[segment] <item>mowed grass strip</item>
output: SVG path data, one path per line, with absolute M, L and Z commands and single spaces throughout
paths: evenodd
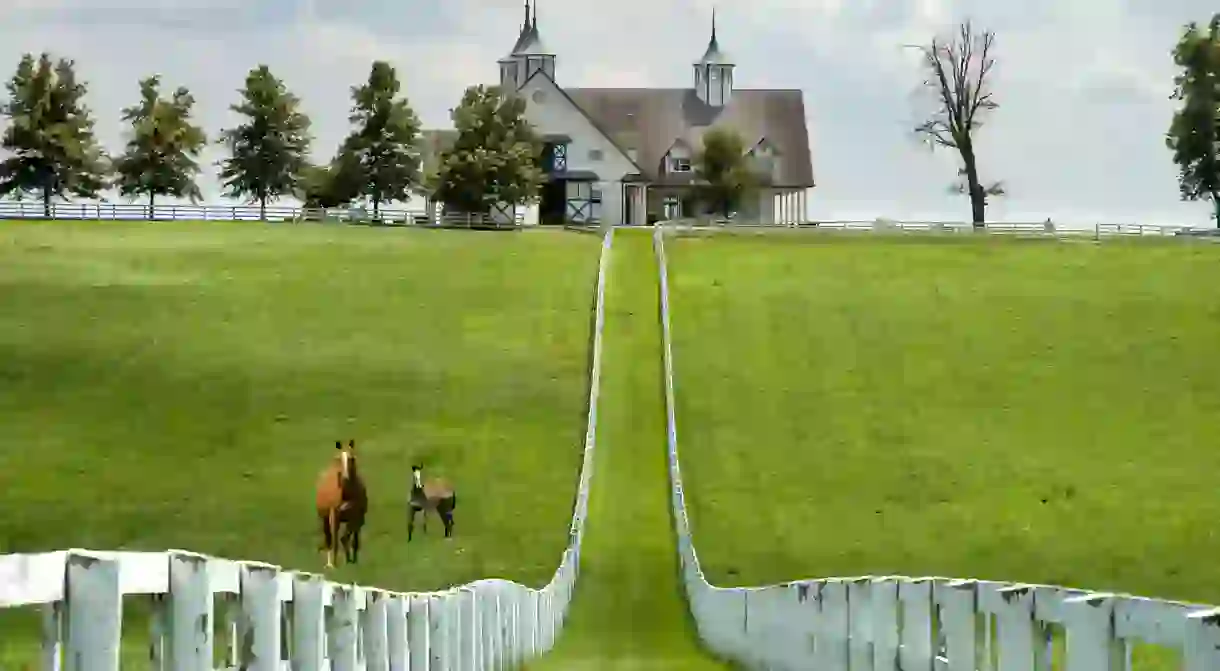
M 1220 533 L 1220 454 L 1214 436 L 1220 401 L 1220 291 L 1216 283 L 1220 246 L 1142 242 L 1064 243 L 972 237 L 964 240 L 722 237 L 670 240 L 679 428 L 696 544 L 709 579 L 718 584 L 760 585 L 805 577 L 872 574 L 933 575 L 1047 583 L 1220 604 Z
M 359 565 L 332 572 L 334 579 L 399 590 L 428 590 L 495 575 L 541 587 L 550 578 L 565 546 L 583 441 L 591 302 L 599 248 L 597 237 L 553 232 L 489 234 L 307 225 L 57 222 L 0 226 L 0 419 L 6 447 L 0 456 L 0 552 L 32 552 L 70 547 L 159 550 L 176 547 L 232 558 L 256 559 L 299 570 L 321 571 L 320 531 L 313 507 L 314 481 L 340 439 L 355 438 L 371 500 Z M 415 459 L 454 482 L 458 497 L 455 539 L 444 541 L 437 518 L 408 546 L 405 527 L 410 464 Z
M 607 286 L 598 441 L 588 520 L 582 550 L 582 565 L 570 616 L 555 651 L 530 664 L 530 669 L 560 669 L 685 670 L 726 668 L 701 651 L 678 579 L 677 552 L 670 516 L 657 277 L 649 231 L 616 231 Z

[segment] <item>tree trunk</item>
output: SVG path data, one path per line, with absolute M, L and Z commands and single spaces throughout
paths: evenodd
M 986 203 L 986 193 L 980 182 L 976 161 L 972 146 L 968 144 L 964 144 L 961 149 L 965 174 L 967 190 L 971 201 L 972 221 L 974 228 L 979 229 L 984 228 Z
M 267 194 L 264 192 L 260 194 L 260 221 L 266 221 L 266 210 Z
M 1211 195 L 1213 203 L 1214 211 L 1215 209 L 1214 215 L 1216 219 L 1216 224 L 1219 229 L 1220 227 L 1220 192 L 1212 192 Z
M 44 217 L 48 219 L 51 218 L 51 202 L 52 190 L 50 185 L 45 185 L 43 188 L 42 196 L 44 212 Z
M 147 195 L 149 196 L 148 203 L 148 212 L 147 216 L 150 221 L 155 219 L 155 193 L 151 192 Z

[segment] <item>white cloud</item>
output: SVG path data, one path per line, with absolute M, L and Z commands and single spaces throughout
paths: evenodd
M 542 0 L 540 26 L 546 43 L 559 54 L 559 82 L 585 86 L 673 86 L 685 84 L 706 43 L 712 4 L 717 6 L 720 42 L 736 59 L 740 86 L 803 88 L 819 187 L 810 199 L 813 214 L 823 217 L 875 215 L 961 218 L 969 209 L 963 199 L 945 193 L 955 174 L 951 155 L 930 155 L 912 139 L 912 90 L 918 78 L 903 43 L 922 42 L 966 16 L 998 32 L 999 67 L 995 91 L 1002 105 L 980 136 L 984 172 L 1009 184 L 1011 196 L 994 207 L 996 216 L 1207 221 L 1207 205 L 1178 203 L 1174 169 L 1161 140 L 1172 110 L 1170 51 L 1182 23 L 1208 19 L 1214 0 L 1030 0 L 1021 4 L 998 0 L 620 0 L 609 5 L 591 0 Z M 113 149 L 122 143 L 118 109 L 134 100 L 138 78 L 160 71 L 168 85 L 188 85 L 198 98 L 200 119 L 212 134 L 232 121 L 227 108 L 250 67 L 267 62 L 303 100 L 315 126 L 317 158 L 328 156 L 346 131 L 350 87 L 363 79 L 373 58 L 388 59 L 398 67 L 406 93 L 427 124 L 441 126 L 466 85 L 495 77 L 495 63 L 512 45 L 523 9 L 517 0 L 448 0 L 442 4 L 367 0 L 0 0 L 0 76 L 6 76 L 23 52 L 48 50 L 75 59 L 88 83 L 102 139 Z M 204 191 L 216 193 L 210 178 Z

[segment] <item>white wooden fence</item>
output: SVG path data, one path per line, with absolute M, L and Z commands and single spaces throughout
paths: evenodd
M 383 208 L 378 212 L 379 220 L 374 222 L 371 208 L 356 207 L 323 209 L 269 205 L 264 213 L 267 222 L 288 222 L 315 221 L 337 223 L 358 223 L 395 226 L 478 228 L 513 228 L 525 225 L 523 210 L 513 213 L 513 219 L 452 214 L 442 215 L 439 208 L 426 209 Z M 214 205 L 162 204 L 151 209 L 145 204 L 103 203 L 51 203 L 51 220 L 176 221 L 259 221 L 262 213 L 257 205 Z M 8 219 L 46 219 L 43 203 L 0 201 L 0 221 Z
M 842 671 L 993 671 L 1050 671 L 1053 631 L 1059 627 L 1065 632 L 1066 654 L 1055 666 L 1070 671 L 1130 671 L 1132 644 L 1144 643 L 1180 650 L 1185 671 L 1220 671 L 1220 608 L 1050 586 L 930 577 L 916 578 L 884 576 L 816 579 L 752 588 L 724 588 L 711 585 L 703 575 L 690 531 L 678 453 L 669 284 L 664 241 L 666 226 L 658 226 L 653 236 L 659 276 L 672 508 L 684 587 L 700 638 L 712 652 L 752 669 Z
M 97 552 L 82 550 L 0 556 L 0 608 L 35 606 L 43 609 L 42 668 L 75 671 L 118 671 L 124 595 L 149 595 L 152 605 L 151 656 L 155 670 L 202 671 L 220 667 L 265 671 L 422 671 L 458 671 L 511 668 L 550 649 L 563 626 L 579 570 L 580 554 L 594 464 L 605 313 L 605 294 L 613 237 L 612 230 L 603 237 L 597 278 L 587 428 L 568 546 L 551 581 L 540 590 L 499 579 L 482 580 L 440 592 L 400 593 L 330 582 L 315 574 L 283 571 L 274 565 L 214 558 L 183 551 L 155 552 Z M 222 659 L 213 658 L 216 603 L 231 602 L 237 614 L 226 624 Z
M 1202 228 L 1183 225 L 1123 223 L 1057 224 L 1050 222 L 988 222 L 978 228 L 968 222 L 934 221 L 903 221 L 880 218 L 873 220 L 804 220 L 797 224 L 780 224 L 706 218 L 688 218 L 659 223 L 670 230 L 691 233 L 712 233 L 730 231 L 751 231 L 817 233 L 935 233 L 946 234 L 983 232 L 989 234 L 1028 237 L 1062 237 L 1069 238 L 1090 237 L 1097 239 L 1110 237 L 1171 236 L 1180 235 L 1194 237 L 1203 232 L 1218 233 L 1215 227 Z M 1220 237 L 1204 236 L 1219 241 Z

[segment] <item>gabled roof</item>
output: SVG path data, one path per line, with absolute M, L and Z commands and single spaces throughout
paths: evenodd
M 524 89 L 533 79 L 540 77 L 546 80 L 568 100 L 582 115 L 596 131 L 603 135 L 612 146 L 638 170 L 642 173 L 647 174 L 640 161 L 633 159 L 623 145 L 617 141 L 615 136 L 602 126 L 598 119 L 576 99 L 571 95 L 571 91 L 559 86 L 545 71 L 540 69 L 530 76 L 520 88 Z
M 643 175 L 652 180 L 658 180 L 661 160 L 678 137 L 695 147 L 701 146 L 703 132 L 712 127 L 727 127 L 736 131 L 748 142 L 755 138 L 764 138 L 778 149 L 775 162 L 774 185 L 786 187 L 814 187 L 814 180 L 802 92 L 798 90 L 735 89 L 724 107 L 712 107 L 700 100 L 693 89 L 625 89 L 571 88 L 564 92 L 609 137 L 621 146 L 635 148 Z
M 768 151 L 777 155 L 782 153 L 780 148 L 765 136 L 758 139 L 758 141 L 751 145 L 747 152 L 753 152 L 760 148 L 766 149 Z

